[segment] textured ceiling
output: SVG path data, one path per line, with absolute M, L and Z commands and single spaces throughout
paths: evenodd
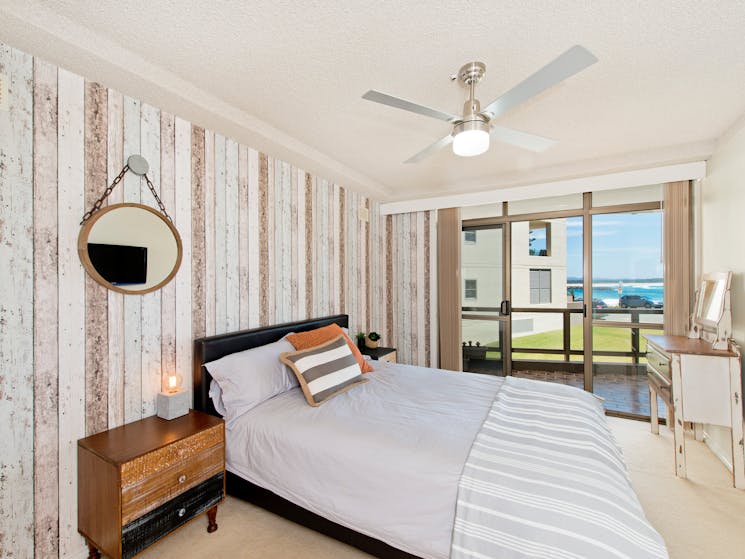
M 290 149 L 309 147 L 329 166 L 338 163 L 331 177 L 342 183 L 347 172 L 355 187 L 376 190 L 381 199 L 415 198 L 518 184 L 535 179 L 546 180 L 706 157 L 716 139 L 745 111 L 745 2 L 688 0 L 644 2 L 616 1 L 571 2 L 417 1 L 298 2 L 293 0 L 196 2 L 137 0 L 51 0 L 44 2 L 0 2 L 0 11 L 42 25 L 41 12 L 61 17 L 42 20 L 44 29 L 62 35 L 70 23 L 91 30 L 164 70 L 162 86 L 175 76 L 272 128 L 276 142 Z M 600 62 L 500 119 L 501 124 L 559 140 L 557 146 L 539 155 L 494 142 L 489 152 L 476 158 L 460 159 L 447 149 L 417 165 L 404 165 L 402 161 L 449 132 L 448 124 L 361 100 L 362 93 L 373 88 L 450 112 L 460 112 L 466 92 L 448 79 L 465 61 L 480 60 L 487 64 L 487 73 L 477 92 L 483 106 L 574 44 L 582 44 L 597 56 Z M 28 43 L 37 53 L 54 61 L 56 45 Z M 90 59 L 107 59 L 107 49 L 89 44 Z M 127 91 L 126 84 L 109 83 L 113 87 Z

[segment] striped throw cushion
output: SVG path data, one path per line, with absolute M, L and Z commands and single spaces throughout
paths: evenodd
M 280 359 L 292 369 L 298 380 L 308 403 L 312 406 L 317 406 L 332 397 L 357 385 L 367 381 L 361 374 L 360 367 L 352 353 L 344 337 L 341 335 L 323 344 L 315 347 L 294 352 L 287 352 L 280 355 Z

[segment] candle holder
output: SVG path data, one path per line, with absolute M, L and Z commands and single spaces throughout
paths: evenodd
M 181 375 L 174 373 L 162 374 L 162 390 L 157 396 L 157 416 L 169 420 L 188 414 L 190 408 L 189 393 L 182 389 L 182 379 Z

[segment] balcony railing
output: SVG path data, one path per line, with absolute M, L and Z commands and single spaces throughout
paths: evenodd
M 593 308 L 592 311 L 595 316 L 621 315 L 630 317 L 628 321 L 618 320 L 594 319 L 592 322 L 593 326 L 630 328 L 631 332 L 631 351 L 618 351 L 593 348 L 592 356 L 607 357 L 629 357 L 633 365 L 638 365 L 644 354 L 641 350 L 640 329 L 663 330 L 663 324 L 658 322 L 640 322 L 641 315 L 662 315 L 665 310 L 661 308 Z M 538 362 L 543 367 L 550 364 L 571 363 L 571 356 L 584 356 L 584 350 L 571 348 L 571 315 L 585 313 L 583 307 L 562 309 L 548 308 L 527 308 L 513 308 L 511 313 L 541 313 L 562 315 L 562 348 L 538 348 L 520 347 L 513 344 L 520 338 L 513 338 L 512 354 L 560 355 L 562 359 L 533 361 L 513 359 L 513 368 L 533 367 Z M 499 307 L 462 307 L 462 320 L 480 320 L 499 321 Z M 503 334 L 500 330 L 500 347 L 486 346 L 464 346 L 464 356 L 473 359 L 476 353 L 482 354 L 484 348 L 491 352 L 500 351 L 504 345 L 502 338 Z M 581 363 L 574 361 L 574 365 L 581 368 Z M 566 369 L 566 365 L 556 367 Z

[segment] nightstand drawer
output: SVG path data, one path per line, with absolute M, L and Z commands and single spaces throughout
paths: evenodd
M 194 435 L 167 445 L 122 464 L 121 469 L 121 483 L 122 489 L 135 484 L 149 477 L 205 450 L 223 443 L 223 426 L 219 425 L 210 429 L 204 430 Z
M 220 444 L 195 455 L 191 455 L 167 468 L 122 489 L 122 525 L 126 524 L 161 505 L 166 501 L 222 471 L 223 467 L 224 446 Z
M 224 473 L 221 472 L 173 499 L 147 514 L 125 525 L 122 530 L 121 548 L 123 558 L 131 558 L 154 542 L 182 525 L 199 514 L 219 503 L 223 499 Z

